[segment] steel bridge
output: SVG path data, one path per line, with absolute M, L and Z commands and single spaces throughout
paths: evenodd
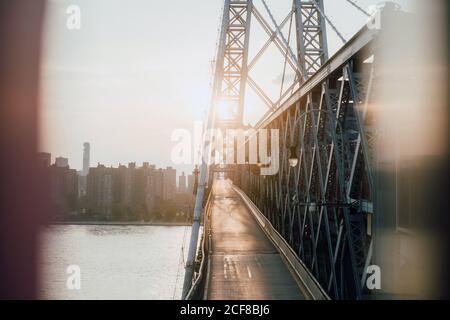
M 347 42 L 326 14 L 322 0 L 293 0 L 292 9 L 284 20 L 278 24 L 265 1 L 247 1 L 225 0 L 216 63 L 211 107 L 205 129 L 227 129 L 236 134 L 226 137 L 239 145 L 226 151 L 221 165 L 213 165 L 204 159 L 201 167 L 183 297 L 187 299 L 367 299 L 373 295 L 366 285 L 368 267 L 375 264 L 374 246 L 380 221 L 375 168 L 377 164 L 374 145 L 376 138 L 372 106 L 377 88 L 377 67 L 381 31 L 372 20 Z M 272 101 L 251 75 L 251 70 L 272 43 L 283 55 L 285 63 L 295 71 L 295 79 L 291 85 L 282 87 L 278 101 Z M 246 86 L 254 90 L 269 110 L 255 126 L 250 128 L 243 125 Z M 249 57 L 250 23 L 258 23 L 268 35 L 268 41 L 254 57 Z M 384 21 L 405 19 L 407 15 L 388 3 L 377 16 L 370 17 Z M 344 44 L 331 58 L 328 53 L 326 27 L 327 23 Z M 266 149 L 253 143 L 255 135 L 277 131 L 268 138 L 269 156 L 265 158 Z M 217 114 L 218 105 L 225 105 L 229 116 L 222 120 Z M 273 163 L 278 167 L 275 174 L 262 174 Z M 353 1 L 347 1 L 361 14 L 369 15 Z M 238 131 L 245 134 L 244 141 L 236 137 Z M 296 48 L 290 48 L 293 36 L 296 40 Z M 290 22 L 289 35 L 282 31 Z M 223 179 L 217 179 L 217 172 L 222 172 Z M 204 144 L 209 147 L 213 144 L 211 139 Z

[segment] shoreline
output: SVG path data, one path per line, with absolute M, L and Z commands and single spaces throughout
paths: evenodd
M 172 222 L 123 222 L 101 221 L 52 221 L 45 224 L 46 226 L 65 225 L 94 226 L 98 225 L 99 226 L 105 225 L 106 226 L 160 226 L 167 227 L 178 226 L 183 227 L 188 226 L 192 226 L 192 223 Z

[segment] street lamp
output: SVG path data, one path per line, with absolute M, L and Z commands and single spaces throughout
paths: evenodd
M 290 149 L 289 158 L 289 163 L 292 168 L 296 167 L 298 164 L 299 160 L 297 156 L 296 149 L 295 147 L 291 147 Z

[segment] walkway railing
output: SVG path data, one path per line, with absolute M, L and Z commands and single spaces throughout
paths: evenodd
M 211 234 L 210 215 L 212 199 L 212 192 L 210 192 L 203 213 L 203 226 L 200 246 L 198 247 L 196 256 L 200 258 L 200 264 L 198 272 L 196 275 L 191 288 L 186 296 L 185 300 L 199 300 L 203 299 L 203 295 L 205 286 L 206 275 L 208 271 L 206 267 L 208 262 L 209 252 L 211 245 Z M 196 261 L 197 264 L 199 261 Z

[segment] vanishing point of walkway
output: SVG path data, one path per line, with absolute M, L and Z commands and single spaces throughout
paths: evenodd
M 216 181 L 213 191 L 211 215 L 212 243 L 212 250 L 207 300 L 294 300 L 305 299 L 292 275 L 284 263 L 279 253 L 260 227 L 249 210 L 227 181 Z

